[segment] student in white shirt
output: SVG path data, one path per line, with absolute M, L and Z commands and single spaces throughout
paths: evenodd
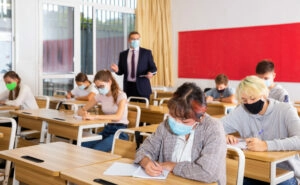
M 5 105 L 18 106 L 22 109 L 37 109 L 39 108 L 32 92 L 31 91 L 30 87 L 25 84 L 21 83 L 21 79 L 17 73 L 13 71 L 8 71 L 8 72 L 4 74 L 3 78 L 6 85 L 6 90 L 0 93 L 0 104 Z
M 67 99 L 74 98 L 77 100 L 88 101 L 94 98 L 97 93 L 98 95 L 98 92 L 93 83 L 89 81 L 89 80 L 86 74 L 82 73 L 78 73 L 75 78 L 75 80 L 77 87 L 76 87 L 67 94 L 66 97 Z

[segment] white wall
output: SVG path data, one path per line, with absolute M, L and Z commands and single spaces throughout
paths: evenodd
M 173 24 L 174 64 L 175 68 L 174 73 L 174 81 L 178 84 L 175 84 L 176 87 L 187 81 L 191 81 L 197 83 L 202 88 L 214 86 L 214 80 L 202 79 L 190 79 L 178 78 L 178 36 L 178 32 L 183 31 L 222 28 L 242 27 L 247 26 L 267 25 L 289 23 L 300 22 L 300 0 L 284 0 L 286 1 L 278 0 L 232 0 L 171 0 L 172 8 L 171 12 Z M 289 92 L 291 100 L 300 100 L 300 83 L 280 83 Z M 229 85 L 235 87 L 240 82 L 232 80 Z

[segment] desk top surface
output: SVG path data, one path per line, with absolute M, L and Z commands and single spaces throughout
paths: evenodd
M 93 164 L 121 158 L 121 156 L 99 151 L 62 142 L 55 142 L 53 143 L 36 145 L 27 147 L 19 148 L 11 150 L 0 151 L 0 158 L 4 158 L 13 162 L 17 165 L 22 165 L 33 170 L 36 170 L 42 173 L 47 174 L 53 176 L 59 176 L 60 171 Z M 40 163 L 39 163 L 28 160 L 21 157 L 26 155 L 31 156 L 40 159 L 45 161 Z
M 65 97 L 61 97 L 49 96 L 50 101 L 52 102 L 59 103 L 57 102 L 62 102 L 63 104 L 67 104 L 74 105 L 72 104 L 79 105 L 85 105 L 88 101 L 81 100 L 77 100 L 73 98 L 71 99 L 66 99 Z
M 208 101 L 207 106 L 216 106 L 231 107 L 235 107 L 238 105 L 233 103 L 228 103 L 216 101 L 212 101 L 214 102 L 209 102 Z
M 116 179 L 116 176 L 104 175 L 103 174 L 104 171 L 113 164 L 113 163 L 117 161 L 115 160 L 113 161 L 108 161 L 103 163 L 95 164 L 78 168 L 62 171 L 60 176 L 64 179 L 68 180 L 74 183 L 84 185 L 90 185 L 88 184 L 95 185 L 100 185 L 97 183 L 93 182 L 93 179 L 98 178 L 100 178 L 117 184 L 128 185 L 155 185 L 174 184 L 178 184 L 201 185 L 214 185 L 218 184 L 216 183 L 209 184 L 183 178 L 170 173 L 169 174 L 166 180 L 154 180 L 148 179 L 138 178 L 127 176 L 118 176 Z M 118 162 L 131 163 L 133 163 L 133 160 L 124 158 L 116 160 L 118 161 Z
M 145 103 L 133 102 L 129 102 L 129 104 L 134 105 L 136 105 L 140 107 L 141 109 L 141 111 L 148 112 L 153 112 L 164 113 L 168 113 L 169 111 L 167 106 L 162 106 L 148 105 L 148 107 Z
M 156 131 L 156 130 L 159 125 L 160 124 L 150 124 L 152 125 L 142 126 L 133 128 L 129 128 L 127 129 L 137 131 L 144 132 L 148 132 L 152 133 Z
M 253 159 L 268 162 L 272 162 L 280 160 L 286 158 L 291 157 L 297 154 L 297 151 L 281 151 L 269 152 L 271 151 L 265 152 L 256 152 L 245 150 L 244 149 L 245 158 L 248 159 Z
M 10 113 L 18 116 L 33 119 L 39 119 L 44 120 L 48 122 L 60 124 L 63 124 L 71 126 L 87 125 L 91 124 L 104 123 L 112 122 L 109 120 L 87 120 L 77 119 L 75 118 L 73 113 L 66 113 L 66 112 L 53 109 L 38 109 L 34 110 L 24 110 L 10 111 Z
M 3 138 L 4 136 L 4 135 L 1 131 L 0 133 L 0 138 Z
M 0 105 L 0 110 L 18 110 L 19 108 L 19 106 L 15 106 L 5 105 Z

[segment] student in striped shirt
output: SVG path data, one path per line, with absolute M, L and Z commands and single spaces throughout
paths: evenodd
M 259 78 L 264 79 L 266 85 L 269 89 L 269 97 L 282 102 L 290 102 L 288 93 L 281 85 L 274 83 L 274 80 L 276 76 L 276 74 L 274 70 L 274 63 L 270 60 L 263 60 L 259 62 L 256 67 L 256 74 Z

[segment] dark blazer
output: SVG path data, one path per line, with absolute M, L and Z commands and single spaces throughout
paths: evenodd
M 141 75 L 145 75 L 149 72 L 156 73 L 157 69 L 155 64 L 153 58 L 151 50 L 139 47 L 139 55 L 137 68 L 136 73 L 136 84 L 138 93 L 143 97 L 149 97 L 152 92 L 150 81 L 148 78 L 144 77 L 138 77 Z M 123 75 L 124 73 L 123 84 L 123 89 L 126 93 L 127 91 L 127 83 L 128 83 L 127 79 L 128 73 L 127 64 L 127 60 L 129 49 L 125 50 L 126 51 L 121 52 L 119 56 L 119 60 L 118 64 L 119 70 L 116 74 L 119 75 Z

